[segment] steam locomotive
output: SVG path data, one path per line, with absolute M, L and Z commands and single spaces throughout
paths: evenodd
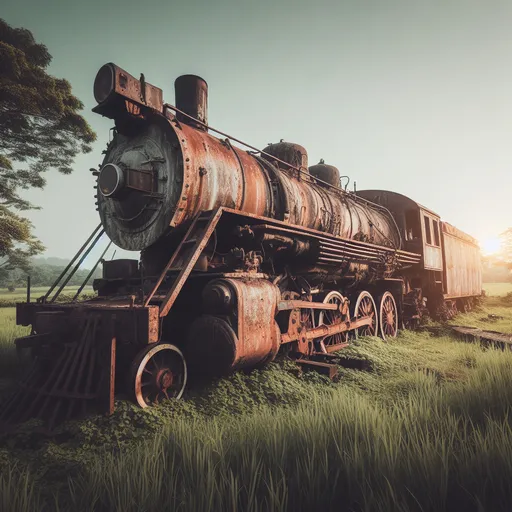
M 219 374 L 242 368 L 263 366 L 280 352 L 332 375 L 335 370 L 330 358 L 357 336 L 395 337 L 400 329 L 417 322 L 427 309 L 432 314 L 443 308 L 452 314 L 482 293 L 478 243 L 468 235 L 442 221 L 434 212 L 396 192 L 373 190 L 351 192 L 342 187 L 339 169 L 323 162 L 308 167 L 307 151 L 300 145 L 282 141 L 258 150 L 207 125 L 207 82 L 194 75 L 181 76 L 175 81 L 176 107 L 163 102 L 162 90 L 112 64 L 101 67 L 94 82 L 95 112 L 115 121 L 114 137 L 108 145 L 102 165 L 91 171 L 96 179 L 96 203 L 101 223 L 45 297 L 17 305 L 17 324 L 32 326 L 31 335 L 16 340 L 17 348 L 30 350 L 35 362 L 22 387 L 3 409 L 3 416 L 19 421 L 36 414 L 53 422 L 87 409 L 90 404 L 112 413 L 115 393 L 129 393 L 142 408 L 182 395 L 189 374 Z M 95 299 L 57 303 L 58 294 L 104 232 L 119 248 L 140 251 L 140 260 L 120 259 L 103 262 L 103 277 L 94 281 Z

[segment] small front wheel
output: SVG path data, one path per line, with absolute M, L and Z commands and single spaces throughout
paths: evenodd
M 136 357 L 132 363 L 130 385 L 136 401 L 143 408 L 156 405 L 167 399 L 179 399 L 183 394 L 187 380 L 187 366 L 183 354 L 176 346 L 166 343 L 157 343 L 144 348 Z

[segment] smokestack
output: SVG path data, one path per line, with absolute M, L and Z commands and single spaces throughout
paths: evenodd
M 208 86 L 205 80 L 195 75 L 181 75 L 175 81 L 175 93 L 176 107 L 190 116 L 207 125 Z M 195 122 L 191 119 L 177 112 L 177 117 L 178 121 L 188 124 L 202 130 L 207 130 L 200 124 Z

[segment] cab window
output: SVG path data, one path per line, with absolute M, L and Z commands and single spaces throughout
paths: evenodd
M 409 210 L 405 212 L 406 234 L 406 240 L 411 241 L 417 239 L 421 239 L 421 231 L 420 218 L 417 210 Z
M 434 240 L 434 244 L 439 247 L 440 246 L 440 242 L 439 227 L 438 222 L 435 220 L 433 220 L 433 228 Z
M 426 243 L 432 245 L 432 239 L 430 222 L 430 218 L 426 216 L 424 216 L 425 235 L 426 239 Z

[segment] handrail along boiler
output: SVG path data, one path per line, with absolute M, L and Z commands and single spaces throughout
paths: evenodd
M 35 362 L 21 388 L 4 407 L 3 417 L 19 421 L 34 415 L 58 421 L 94 405 L 112 413 L 115 393 L 129 392 L 143 408 L 183 393 L 189 372 L 219 374 L 239 368 L 260 366 L 274 359 L 279 351 L 332 375 L 336 368 L 328 361 L 332 353 L 346 346 L 353 335 L 396 336 L 399 328 L 419 317 L 427 295 L 429 308 L 445 299 L 447 283 L 443 273 L 442 237 L 445 233 L 471 251 L 474 241 L 454 228 L 441 230 L 439 218 L 429 213 L 438 230 L 428 244 L 421 242 L 426 235 L 420 207 L 382 191 L 348 192 L 341 187 L 339 170 L 323 162 L 309 167 L 307 153 L 301 145 L 280 141 L 260 151 L 207 125 L 207 82 L 194 75 L 181 76 L 175 81 L 176 107 L 163 102 L 162 90 L 145 81 L 143 74 L 139 80 L 112 63 L 100 68 L 93 87 L 98 105 L 92 110 L 115 121 L 114 134 L 99 170 L 91 169 L 96 179 L 96 203 L 102 223 L 96 230 L 122 249 L 140 251 L 140 261 L 123 259 L 103 261 L 103 277 L 95 281 L 96 299 L 59 304 L 47 294 L 37 302 L 17 305 L 17 323 L 32 326 L 31 335 L 16 340 L 18 348 L 30 348 Z M 477 295 L 477 268 L 466 271 L 474 277 L 473 295 L 449 295 L 452 301 Z M 74 259 L 80 263 L 91 249 L 85 244 Z M 410 221 L 423 227 L 412 240 Z

